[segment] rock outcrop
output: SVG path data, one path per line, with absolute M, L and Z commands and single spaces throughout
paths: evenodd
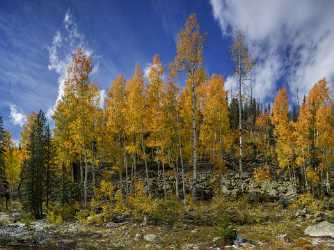
M 221 177 L 221 190 L 224 195 L 236 198 L 241 195 L 245 195 L 249 202 L 274 201 L 280 201 L 280 203 L 284 204 L 288 203 L 292 200 L 297 197 L 297 192 L 295 188 L 291 182 L 285 181 L 270 181 L 256 182 L 247 172 L 241 175 L 231 172 Z
M 326 221 L 323 221 L 319 223 L 314 225 L 309 226 L 305 229 L 304 234 L 314 237 L 330 237 L 334 239 L 334 224 Z

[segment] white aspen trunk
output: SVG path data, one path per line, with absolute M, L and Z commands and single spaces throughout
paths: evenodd
M 84 207 L 87 208 L 87 190 L 88 174 L 88 169 L 87 158 L 85 154 L 85 161 L 84 176 Z
M 193 139 L 192 146 L 192 155 L 193 175 L 193 193 L 195 192 L 194 187 L 195 189 L 195 185 L 197 178 L 197 146 L 198 142 L 197 137 L 197 121 L 196 116 L 197 116 L 196 97 L 196 91 L 195 82 L 193 78 L 192 81 L 192 86 L 191 84 L 192 90 L 192 135 Z M 194 78 L 194 74 L 193 73 L 191 77 Z
M 141 144 L 143 152 L 144 157 L 145 173 L 146 175 L 145 179 L 146 177 L 146 182 L 148 193 L 149 195 L 150 193 L 149 177 L 148 169 L 148 166 L 146 157 L 146 153 L 145 151 L 146 149 L 144 143 L 143 134 L 141 134 Z
M 242 128 L 242 82 L 241 63 L 241 52 L 239 48 L 238 62 L 239 72 L 239 171 L 241 175 L 243 172 L 242 160 L 243 156 L 243 147 Z
M 165 165 L 163 161 L 162 163 L 162 169 L 163 183 L 164 197 L 165 199 L 166 197 L 166 187 L 165 172 Z

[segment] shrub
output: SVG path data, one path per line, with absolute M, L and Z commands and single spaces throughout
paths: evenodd
M 320 205 L 322 209 L 333 210 L 334 210 L 334 197 L 324 197 L 322 201 L 321 199 Z
M 60 224 L 67 220 L 70 220 L 75 218 L 76 213 L 79 209 L 79 204 L 75 202 L 70 204 L 52 203 L 50 204 L 47 213 L 47 219 L 50 223 L 55 224 Z
M 155 210 L 153 210 L 150 216 L 150 220 L 155 224 L 174 224 L 178 219 L 181 213 L 183 208 L 179 201 L 178 201 L 174 199 L 168 199 L 166 200 L 162 200 L 158 202 Z
M 314 198 L 311 193 L 305 193 L 307 194 L 300 195 L 297 199 L 296 201 L 291 204 L 291 207 L 295 209 L 307 208 L 313 211 L 315 211 L 319 209 L 319 202 L 316 200 Z
M 223 239 L 225 243 L 229 243 L 233 241 L 236 237 L 236 231 L 233 227 L 231 223 L 231 221 L 229 217 L 225 212 L 218 220 L 215 230 L 217 236 L 222 238 Z
M 57 213 L 54 211 L 48 211 L 47 216 L 47 220 L 49 223 L 58 225 L 63 223 L 63 216 L 62 218 L 61 214 Z
M 265 166 L 264 167 L 260 167 L 255 169 L 253 173 L 254 180 L 259 183 L 265 181 L 271 180 L 271 177 L 269 167 Z
M 156 200 L 149 196 L 144 192 L 144 182 L 140 181 L 136 183 L 135 188 L 136 192 L 135 195 L 129 197 L 128 200 L 128 205 L 135 219 L 142 219 L 142 218 L 150 215 L 155 211 L 157 207 L 157 203 Z
M 33 218 L 31 214 L 32 213 L 28 213 L 24 212 L 21 217 L 20 222 L 22 222 L 22 223 L 27 225 L 28 226 L 32 223 L 34 219 Z

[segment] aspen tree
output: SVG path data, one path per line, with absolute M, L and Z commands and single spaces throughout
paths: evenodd
M 197 179 L 198 146 L 198 87 L 200 83 L 198 76 L 198 71 L 201 70 L 202 65 L 203 61 L 203 45 L 204 39 L 202 34 L 195 14 L 191 14 L 188 18 L 182 30 L 179 32 L 177 42 L 177 51 L 175 59 L 175 66 L 178 71 L 184 71 L 186 74 L 191 86 L 190 90 L 191 98 L 191 112 L 192 146 L 192 155 L 193 177 L 193 183 L 195 183 Z

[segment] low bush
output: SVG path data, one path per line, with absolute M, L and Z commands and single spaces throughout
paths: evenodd
M 217 224 L 215 228 L 216 235 L 221 238 L 224 242 L 225 243 L 229 243 L 233 242 L 236 238 L 237 234 L 236 235 L 236 231 L 233 227 L 229 216 L 227 215 L 229 214 L 224 213 L 218 220 Z
M 178 201 L 174 199 L 168 199 L 166 200 L 162 200 L 158 202 L 156 208 L 151 214 L 149 217 L 150 221 L 155 224 L 174 224 L 179 218 L 183 210 L 183 208 L 179 201 Z
M 312 211 L 318 211 L 319 209 L 319 203 L 310 193 L 306 193 L 299 196 L 298 197 L 293 203 L 291 203 L 290 207 L 294 209 L 298 209 L 307 208 Z

